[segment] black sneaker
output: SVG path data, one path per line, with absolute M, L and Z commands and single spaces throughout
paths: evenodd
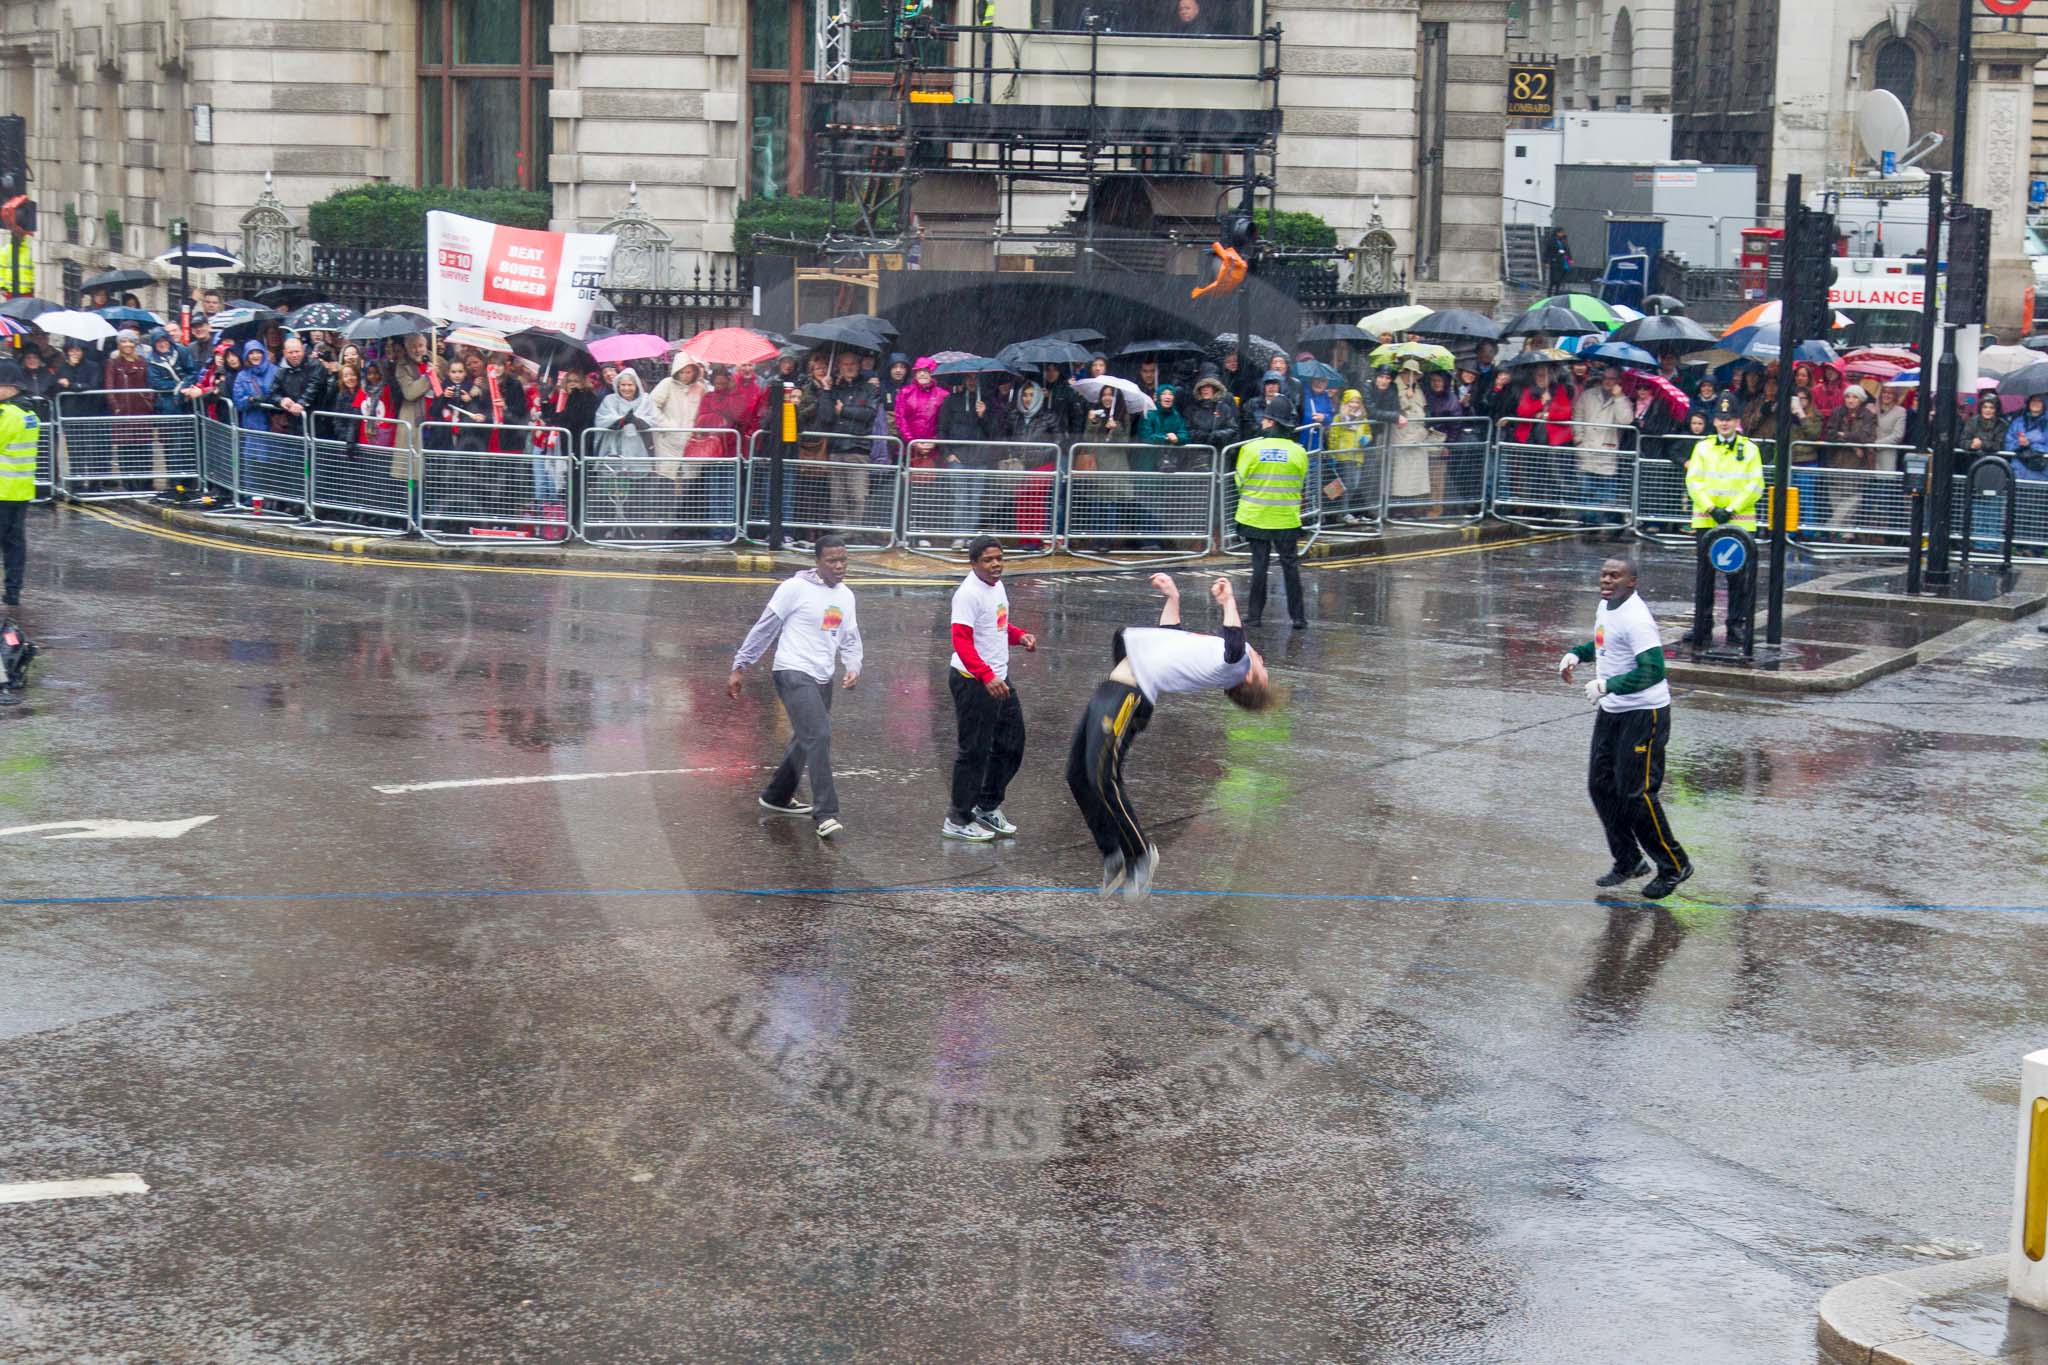
M 1679 885 L 1691 877 L 1694 872 L 1693 866 L 1689 862 L 1673 872 L 1661 874 L 1642 888 L 1642 895 L 1648 900 L 1660 900 L 1671 895 Z
M 8 593 L 0 597 L 0 605 L 11 606 L 16 606 L 20 605 L 20 597 L 18 593 Z
M 1596 879 L 1595 885 L 1603 888 L 1614 887 L 1647 875 L 1652 871 L 1651 864 L 1644 860 L 1640 860 L 1633 870 L 1626 870 L 1616 867 Z
M 812 813 L 814 806 L 793 795 L 786 803 L 778 804 L 770 801 L 764 795 L 757 798 L 758 804 L 763 808 L 777 814 L 793 816 L 808 815 Z

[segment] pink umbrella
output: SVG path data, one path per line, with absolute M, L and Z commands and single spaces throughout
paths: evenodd
M 594 360 L 607 364 L 618 364 L 640 359 L 659 357 L 666 354 L 671 346 L 666 339 L 652 334 L 638 333 L 622 333 L 589 342 L 589 351 Z
M 779 350 L 774 343 L 746 328 L 726 327 L 700 333 L 687 341 L 675 343 L 673 350 L 683 351 L 710 364 L 723 365 L 750 365 L 775 358 Z

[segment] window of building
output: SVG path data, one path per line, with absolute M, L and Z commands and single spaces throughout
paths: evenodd
M 1913 105 L 1917 75 L 1917 54 L 1909 42 L 1896 37 L 1887 40 L 1878 48 L 1875 61 L 1874 85 L 1895 95 L 1909 111 Z
M 748 18 L 748 135 L 745 192 L 758 198 L 813 193 L 821 188 L 815 173 L 817 136 L 837 87 L 817 87 L 814 75 L 816 0 L 751 0 Z M 888 86 L 891 40 L 885 31 L 856 32 L 853 49 L 854 84 Z M 882 20 L 896 9 L 893 0 L 856 0 L 857 21 Z
M 546 32 L 553 19 L 553 0 L 422 0 L 420 7 L 419 104 L 419 179 L 422 184 L 498 188 L 544 188 L 548 184 L 547 158 L 551 148 L 551 125 L 547 108 L 553 66 Z

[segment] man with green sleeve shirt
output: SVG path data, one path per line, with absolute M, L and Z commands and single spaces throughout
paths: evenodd
M 1658 799 L 1670 729 L 1670 701 L 1660 631 L 1637 591 L 1637 570 L 1633 560 L 1617 557 L 1603 562 L 1593 639 L 1570 649 L 1559 661 L 1559 675 L 1569 684 L 1577 663 L 1594 662 L 1598 676 L 1584 685 L 1588 700 L 1598 707 L 1589 760 L 1589 794 L 1603 824 L 1613 858 L 1612 868 L 1595 882 L 1600 887 L 1615 887 L 1650 872 L 1654 862 L 1656 875 L 1641 893 L 1651 901 L 1669 896 L 1694 870 Z

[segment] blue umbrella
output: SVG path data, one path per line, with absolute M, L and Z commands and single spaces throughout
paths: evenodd
M 1292 367 L 1293 375 L 1305 383 L 1319 378 L 1331 383 L 1345 383 L 1345 376 L 1334 368 L 1320 361 L 1296 361 Z
M 1577 352 L 1587 358 L 1646 368 L 1656 368 L 1658 363 L 1656 357 L 1646 350 L 1629 343 L 1610 340 Z
M 153 326 L 160 326 L 164 324 L 164 320 L 154 313 L 141 309 L 123 306 L 110 306 L 96 310 L 98 314 L 112 322 L 128 322 Z
M 1840 359 L 1838 351 L 1829 343 L 1821 340 L 1808 340 L 1800 343 L 1795 350 L 1793 358 L 1796 361 L 1817 364 L 1838 364 Z
M 206 243 L 194 242 L 184 247 L 175 247 L 155 258 L 158 263 L 171 269 L 240 271 L 243 263 L 224 248 Z

